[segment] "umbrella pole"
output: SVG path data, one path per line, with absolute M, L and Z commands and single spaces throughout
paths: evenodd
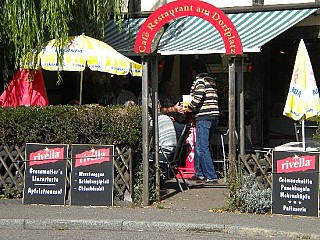
M 83 75 L 83 71 L 81 71 L 80 74 L 80 90 L 79 101 L 79 105 L 82 105 L 82 89 Z
M 306 151 L 306 147 L 305 136 L 305 120 L 303 120 L 302 123 L 302 141 L 303 151 Z

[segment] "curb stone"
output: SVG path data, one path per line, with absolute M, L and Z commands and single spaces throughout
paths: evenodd
M 23 229 L 25 228 L 24 223 L 25 223 L 25 219 L 0 219 L 0 229 L 10 229 L 14 230 L 17 229 Z
M 296 232 L 290 232 L 275 230 L 260 228 L 253 228 L 238 226 L 234 226 L 214 224 L 183 223 L 173 222 L 166 222 L 154 221 L 150 222 L 140 221 L 112 220 L 98 220 L 90 219 L 86 220 L 48 219 L 0 219 L 0 229 L 9 229 L 16 230 L 14 229 L 35 230 L 105 230 L 128 231 L 176 231 L 193 232 L 218 232 L 235 235 L 247 236 L 278 237 L 302 239 L 320 239 L 320 234 L 308 234 Z
M 320 239 L 320 235 L 300 233 L 298 232 L 288 232 L 284 231 L 274 230 L 259 228 L 252 228 L 236 226 L 226 226 L 226 232 L 230 234 L 235 234 L 243 236 L 258 236 L 279 237 L 289 238 L 304 239 Z
M 33 219 L 26 219 L 25 222 L 25 229 L 32 230 L 115 230 L 119 231 L 122 230 L 123 220 L 90 220 L 92 219 L 84 220 L 75 220 L 69 219 L 71 220 L 49 219 L 41 219 L 37 220 Z

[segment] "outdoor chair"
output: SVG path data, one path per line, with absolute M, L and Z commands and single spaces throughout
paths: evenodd
M 218 166 L 222 165 L 223 176 L 225 183 L 226 181 L 227 172 L 228 166 L 228 162 L 227 155 L 228 147 L 229 129 L 224 129 L 218 128 L 213 134 L 210 140 L 211 142 L 210 147 L 211 145 L 211 150 L 213 163 L 217 165 Z
M 229 165 L 229 161 L 227 155 L 228 154 L 229 140 L 230 131 L 226 128 L 227 129 L 219 129 L 215 132 L 211 138 L 211 142 L 215 144 L 211 144 L 212 157 L 213 163 L 214 163 L 222 165 L 223 172 L 223 176 L 225 183 L 227 180 L 227 172 Z M 251 142 L 248 136 L 245 136 L 245 154 L 263 155 L 272 156 L 272 148 L 253 147 Z M 239 136 L 237 132 L 238 131 L 235 131 L 236 145 L 236 153 L 238 156 L 239 152 Z
M 188 137 L 189 131 L 191 127 L 191 124 L 186 124 L 183 129 L 182 133 L 175 147 L 175 150 L 173 154 L 168 153 L 165 148 L 164 146 L 159 146 L 159 162 L 160 164 L 164 164 L 166 176 L 168 178 L 172 175 L 175 179 L 181 191 L 188 190 L 189 188 L 187 183 L 179 167 L 179 164 L 181 160 L 182 152 L 183 152 L 186 139 Z M 186 188 L 183 188 L 177 176 L 178 175 L 180 175 L 180 177 L 185 187 Z
M 306 121 L 305 124 L 304 128 L 305 130 L 305 140 L 308 141 L 312 141 L 313 137 L 313 136 L 316 132 L 317 128 L 318 130 L 318 125 L 315 124 L 317 123 L 313 123 Z M 298 123 L 294 123 L 294 125 L 296 140 L 298 142 L 302 142 L 302 124 Z
M 165 175 L 168 179 L 172 174 L 175 179 L 178 185 L 181 192 L 189 189 L 189 187 L 180 169 L 179 170 L 179 165 L 186 140 L 187 136 L 188 138 L 190 127 L 191 129 L 191 124 L 186 124 L 184 127 L 181 135 L 177 142 L 177 146 L 176 144 L 175 149 L 174 154 L 167 152 L 165 146 L 159 146 L 159 164 L 164 164 L 164 169 Z M 150 146 L 150 153 L 151 155 L 155 152 L 153 147 L 153 137 L 151 137 Z M 178 175 L 182 176 L 180 177 L 185 187 L 183 188 L 177 176 Z M 150 157 L 150 162 L 154 161 L 152 157 Z M 166 146 L 169 147 L 171 146 Z
M 185 191 L 184 190 L 177 176 L 178 175 L 179 175 L 182 181 L 185 186 L 185 189 L 188 191 L 189 187 L 179 167 L 179 162 L 180 164 L 182 154 L 186 140 L 189 134 L 189 131 L 191 127 L 191 124 L 186 124 L 179 139 L 178 140 L 176 148 L 174 153 L 173 156 L 168 155 L 165 150 L 164 147 L 159 146 L 160 150 L 159 153 L 161 153 L 165 159 L 165 163 L 168 169 L 175 179 L 178 184 L 181 191 Z
M 228 168 L 227 163 L 228 165 L 227 160 L 226 154 L 228 147 L 228 138 L 229 130 L 225 131 L 219 131 L 220 132 L 214 133 L 214 137 L 216 141 L 215 150 L 216 153 L 212 159 L 214 163 L 222 165 L 223 173 L 223 177 L 225 182 L 226 182 L 227 168 Z

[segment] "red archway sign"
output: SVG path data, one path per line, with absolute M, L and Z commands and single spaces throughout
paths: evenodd
M 211 4 L 197 0 L 178 0 L 164 5 L 156 10 L 148 17 L 139 30 L 135 43 L 134 52 L 140 54 L 150 54 L 152 42 L 157 32 L 168 22 L 174 19 L 187 16 L 195 16 L 203 19 L 211 23 L 218 31 L 223 39 L 226 51 L 226 54 L 243 54 L 241 41 L 238 33 L 232 22 L 225 13 Z

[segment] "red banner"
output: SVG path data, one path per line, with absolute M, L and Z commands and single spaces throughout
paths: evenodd
M 30 160 L 30 166 L 44 164 L 53 163 L 59 161 L 64 160 L 64 148 L 45 148 L 45 149 L 30 153 L 29 162 Z
M 96 150 L 94 149 L 80 153 L 75 155 L 75 167 L 92 165 L 93 164 L 99 164 L 101 163 L 110 161 L 110 150 L 109 148 L 105 149 L 101 148 Z
M 307 156 L 297 156 L 284 158 L 277 161 L 277 173 L 284 173 L 297 172 L 311 170 L 315 170 L 316 166 L 316 156 L 314 155 L 310 155 L 312 156 L 305 155 Z
M 223 39 L 226 51 L 226 54 L 242 54 L 242 46 L 240 38 L 234 25 L 225 13 L 219 9 L 208 3 L 197 0 L 179 0 L 164 5 L 152 13 L 146 20 L 141 27 L 136 38 L 134 52 L 142 54 L 150 53 L 152 42 L 156 34 L 165 24 L 174 19 L 187 16 L 193 16 L 201 18 L 211 23 L 218 31 Z

